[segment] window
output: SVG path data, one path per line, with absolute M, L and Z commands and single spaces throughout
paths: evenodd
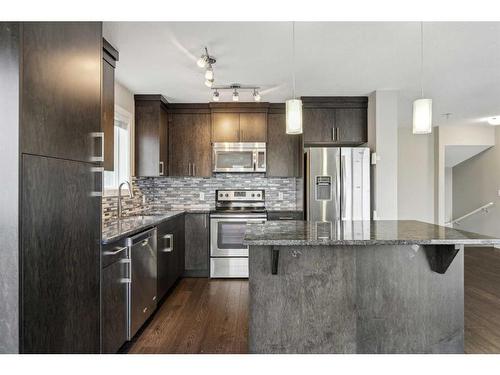
M 114 146 L 114 171 L 104 171 L 104 195 L 106 196 L 118 194 L 118 188 L 121 182 L 126 181 L 130 181 L 131 173 L 131 118 L 132 118 L 131 114 L 120 107 L 115 107 Z

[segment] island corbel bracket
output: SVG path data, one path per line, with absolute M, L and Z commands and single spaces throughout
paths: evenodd
M 271 254 L 271 272 L 273 275 L 277 275 L 278 271 L 279 255 L 279 249 L 276 247 L 272 247 Z
M 421 245 L 424 249 L 425 253 L 431 269 L 433 271 L 440 274 L 444 274 L 448 269 L 454 259 L 460 250 L 463 250 L 464 245 Z

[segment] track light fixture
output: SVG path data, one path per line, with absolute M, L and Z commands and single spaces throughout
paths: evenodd
M 206 86 L 211 88 L 213 86 L 214 80 L 214 75 L 213 66 L 216 62 L 216 59 L 212 56 L 209 55 L 207 47 L 205 47 L 205 52 L 197 61 L 197 63 L 198 67 L 202 68 L 206 68 L 205 75 L 204 74 L 205 80 L 205 84 Z
M 232 85 L 218 86 L 212 86 L 211 89 L 214 90 L 212 97 L 213 101 L 219 101 L 220 97 L 219 91 L 232 91 L 232 100 L 236 102 L 240 100 L 240 92 L 245 91 L 249 91 L 253 92 L 252 96 L 253 96 L 254 101 L 259 102 L 261 101 L 261 96 L 259 92 L 260 87 L 254 86 L 243 86 L 239 84 L 230 84 Z

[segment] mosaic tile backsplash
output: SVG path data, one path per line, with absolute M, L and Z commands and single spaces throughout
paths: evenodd
M 123 199 L 123 214 L 139 213 L 146 210 L 155 210 L 159 211 L 172 210 L 210 210 L 215 208 L 215 190 L 220 189 L 265 189 L 266 206 L 267 210 L 294 210 L 301 207 L 301 193 L 302 179 L 294 178 L 268 178 L 259 174 L 219 174 L 209 178 L 183 177 L 145 177 L 133 178 L 132 183 L 135 197 Z M 103 202 L 103 217 L 105 221 L 117 216 L 117 197 L 104 197 Z M 200 193 L 204 193 L 204 200 L 200 200 Z M 283 193 L 283 199 L 279 199 L 279 192 Z

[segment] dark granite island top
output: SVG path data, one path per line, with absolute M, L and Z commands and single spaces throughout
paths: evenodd
M 282 246 L 305 245 L 453 245 L 491 245 L 500 244 L 500 239 L 418 221 L 354 221 L 322 222 L 296 221 L 269 221 L 262 224 L 251 224 L 247 225 L 244 243 L 248 245 L 265 245 Z
M 324 223 L 316 223 L 301 221 L 279 221 L 248 225 L 244 241 L 249 247 L 249 352 L 254 353 L 464 353 L 464 245 L 489 245 L 500 244 L 500 240 L 472 233 L 415 221 L 391 221 Z

